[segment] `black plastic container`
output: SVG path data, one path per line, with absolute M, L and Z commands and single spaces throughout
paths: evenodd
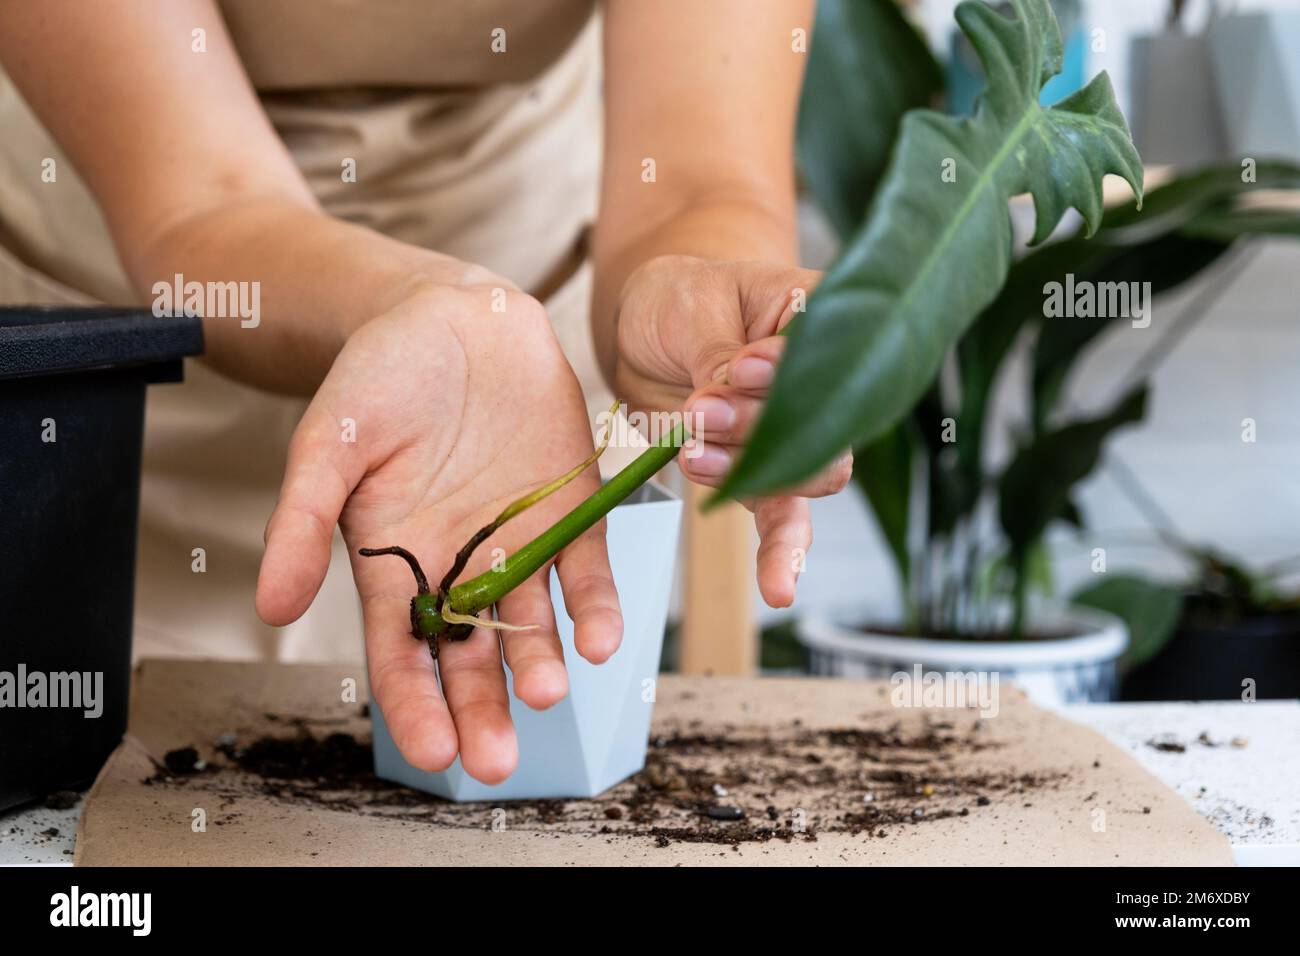
M 88 785 L 125 732 L 127 714 L 145 389 L 148 384 L 182 380 L 182 357 L 202 352 L 202 326 L 196 317 L 158 318 L 148 312 L 106 308 L 0 307 L 0 810 L 60 790 Z
M 1158 654 L 1125 676 L 1121 686 L 1121 699 L 1131 701 L 1189 700 L 1241 700 L 1244 680 L 1251 678 L 1256 699 L 1287 699 L 1300 697 L 1300 613 L 1259 615 L 1228 625 L 1179 628 Z

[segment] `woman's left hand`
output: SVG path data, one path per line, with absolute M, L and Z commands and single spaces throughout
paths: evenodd
M 820 280 L 821 272 L 759 262 L 708 260 L 685 256 L 659 256 L 644 263 L 624 284 L 618 310 L 615 393 L 634 410 L 685 410 L 692 426 L 703 426 L 703 447 L 687 448 L 678 457 L 685 476 L 700 484 L 717 487 L 735 462 L 760 412 L 786 342 L 778 333 L 793 317 L 796 309 Z M 812 530 L 807 498 L 838 493 L 852 477 L 852 457 L 848 451 L 825 470 L 796 489 L 743 502 L 754 512 L 760 543 L 756 570 L 761 594 L 770 607 L 785 607 L 793 601 L 799 556 L 811 546 Z

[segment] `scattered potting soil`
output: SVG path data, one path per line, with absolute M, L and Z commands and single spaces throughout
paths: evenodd
M 1186 750 L 1186 745 L 1179 741 L 1172 739 L 1158 739 L 1154 738 L 1147 741 L 1147 745 L 1153 749 L 1161 752 L 1172 753 L 1184 753 Z
M 770 841 L 816 841 L 820 833 L 844 833 L 865 838 L 892 836 L 935 820 L 960 818 L 1028 804 L 1026 795 L 1064 782 L 1065 773 L 965 773 L 953 768 L 954 758 L 1000 745 L 989 741 L 978 720 L 960 732 L 953 724 L 930 719 L 906 732 L 900 724 L 814 729 L 797 724 L 762 729 L 726 727 L 706 733 L 696 725 L 651 738 L 644 770 L 594 799 L 517 801 L 504 804 L 450 802 L 375 777 L 369 739 L 341 731 L 321 733 L 302 719 L 278 717 L 275 722 L 293 731 L 246 739 L 222 733 L 206 764 L 191 746 L 170 753 L 146 783 L 155 786 L 203 788 L 230 800 L 248 797 L 441 827 L 484 829 L 499 825 L 502 808 L 507 828 L 651 840 L 660 847 L 682 842 L 739 846 Z
M 193 745 L 168 751 L 164 757 L 164 765 L 170 774 L 192 774 L 200 771 L 202 766 L 197 749 Z
M 1168 753 L 1186 753 L 1189 745 L 1170 734 L 1156 737 L 1146 740 L 1146 745 L 1158 751 Z M 1217 748 L 1224 742 L 1213 739 L 1207 731 L 1202 731 L 1194 741 L 1201 746 L 1209 748 Z M 1249 743 L 1248 739 L 1240 736 L 1231 738 L 1228 742 L 1234 748 L 1245 748 Z
M 60 810 L 70 809 L 80 801 L 81 796 L 78 792 L 69 790 L 60 790 L 48 794 L 42 803 L 47 809 Z

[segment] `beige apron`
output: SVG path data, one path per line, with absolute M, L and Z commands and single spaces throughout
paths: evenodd
M 263 105 L 326 211 L 400 239 L 487 266 L 546 298 L 551 319 L 586 391 L 593 414 L 609 404 L 595 361 L 588 322 L 590 270 L 579 255 L 582 234 L 594 215 L 599 159 L 599 44 L 592 0 L 384 0 L 330 0 L 306 5 L 294 0 L 224 0 L 222 11 Z M 262 532 L 276 499 L 288 440 L 306 402 L 264 394 L 221 377 L 190 360 L 185 384 L 149 388 L 136 599 L 135 654 L 301 660 L 360 659 L 360 612 L 346 555 L 337 534 L 329 575 L 310 612 L 283 630 L 264 626 L 254 614 L 252 599 L 263 545 Z M 8 81 L 0 74 L 0 303 L 136 303 L 93 199 Z M 57 182 L 41 182 L 44 158 L 56 159 Z M 492 53 L 493 30 L 505 29 L 506 54 Z M 356 160 L 356 183 L 343 183 L 343 160 Z M 200 547 L 207 570 L 193 570 Z

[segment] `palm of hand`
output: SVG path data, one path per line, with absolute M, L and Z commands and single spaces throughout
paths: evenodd
M 459 753 L 468 772 L 486 782 L 505 778 L 517 759 L 501 657 L 511 666 L 516 694 L 531 707 L 549 707 L 568 689 L 544 571 L 501 600 L 500 619 L 533 628 L 504 638 L 480 627 L 465 642 L 444 642 L 436 672 L 425 643 L 410 636 L 409 602 L 416 589 L 410 570 L 398 558 L 360 558 L 358 548 L 401 545 L 415 553 L 435 586 L 467 539 L 513 501 L 586 458 L 593 446 L 581 392 L 538 305 L 522 295 L 508 299 L 506 313 L 493 313 L 477 290 L 453 290 L 433 302 L 418 302 L 372 322 L 348 343 L 304 417 L 290 454 L 290 476 L 297 457 L 315 471 L 311 481 L 339 500 L 339 486 L 348 488 L 340 519 L 362 601 L 371 690 L 400 749 L 412 765 L 441 770 Z M 622 631 L 600 527 L 572 544 L 557 561 L 580 653 L 594 661 L 605 660 L 616 648 Z M 599 485 L 594 467 L 566 487 L 505 525 L 476 552 L 465 574 L 474 575 L 490 566 L 494 554 L 510 553 L 542 531 Z M 355 421 L 355 442 L 341 442 L 339 422 Z M 263 579 L 274 556 L 270 537 Z M 291 476 L 276 515 L 285 508 Z M 333 522 L 314 514 L 313 522 L 329 526 Z

